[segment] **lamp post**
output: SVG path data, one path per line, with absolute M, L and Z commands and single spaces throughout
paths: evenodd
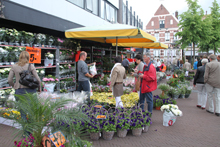
M 191 45 L 191 64 L 193 64 L 192 61 L 193 61 L 192 58 L 192 42 Z

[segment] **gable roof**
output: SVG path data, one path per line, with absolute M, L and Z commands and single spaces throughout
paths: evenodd
M 161 4 L 160 7 L 159 7 L 154 15 L 159 15 L 170 14 L 168 10 L 162 5 L 164 4 Z

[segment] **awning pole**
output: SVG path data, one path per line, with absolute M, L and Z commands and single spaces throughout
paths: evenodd
M 116 56 L 118 56 L 118 37 L 116 37 Z

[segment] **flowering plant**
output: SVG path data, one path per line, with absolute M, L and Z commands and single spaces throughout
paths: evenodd
M 152 113 L 148 112 L 149 111 L 142 110 L 143 120 L 143 124 L 149 126 L 151 125 L 149 124 L 152 124 L 151 120 L 150 116 L 151 118 Z
M 45 55 L 45 57 L 47 57 L 49 59 L 54 59 L 54 54 L 53 54 L 49 52 L 48 51 Z
M 65 64 L 64 67 L 64 69 L 71 69 L 71 64 Z
M 46 76 L 48 77 L 43 78 L 43 82 L 48 83 L 56 83 L 60 80 L 59 79 L 51 75 Z
M 4 75 L 8 75 L 10 71 L 11 68 L 2 68 L 1 70 L 0 68 L 0 73 Z
M 130 118 L 128 114 L 124 113 L 123 112 L 120 116 L 119 114 L 119 117 L 117 121 L 117 126 L 115 127 L 119 130 L 129 130 L 130 126 Z
M 16 145 L 13 147 L 33 147 L 34 139 L 34 138 L 31 133 L 30 136 L 22 139 L 18 142 L 19 141 L 14 141 L 14 145 Z
M 19 38 L 21 34 L 15 29 L 8 29 L 7 32 L 10 42 L 20 41 L 19 40 Z
M 91 133 L 97 133 L 101 131 L 100 127 L 99 120 L 98 120 L 93 116 L 89 118 L 91 119 L 90 120 L 87 125 L 88 131 L 89 133 L 93 132 Z
M 16 118 L 16 119 L 20 119 L 21 115 L 20 112 L 15 109 L 8 108 L 6 109 L 0 109 L 0 112 L 1 116 L 9 119 Z
M 142 121 L 144 121 L 143 116 L 141 112 L 133 111 L 131 114 L 130 128 L 133 129 L 138 128 L 142 128 L 144 126 L 144 122 Z
M 186 88 L 186 93 L 184 94 L 191 94 L 192 88 L 191 86 L 190 86 Z
M 116 122 L 116 118 L 114 114 L 110 114 L 107 119 L 103 122 L 103 126 L 102 130 L 107 132 L 111 132 L 112 131 L 116 132 L 116 127 L 117 123 Z
M 168 112 L 172 112 L 175 116 L 182 116 L 182 111 L 180 110 L 179 109 L 177 105 L 171 104 L 167 104 L 169 105 L 164 105 L 161 107 L 161 111 L 165 111 L 164 110 Z
M 37 73 L 41 75 L 44 75 L 45 74 L 45 70 L 43 69 L 37 69 Z
M 161 84 L 156 88 L 160 89 L 165 92 L 169 90 L 170 88 L 170 86 L 166 84 L 163 83 Z
M 179 95 L 180 93 L 180 89 L 171 87 L 168 93 L 171 95 Z

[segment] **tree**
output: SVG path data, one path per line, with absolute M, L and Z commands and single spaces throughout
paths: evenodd
M 212 25 L 212 29 L 211 33 L 212 37 L 210 41 L 211 47 L 212 47 L 214 51 L 214 55 L 217 52 L 219 52 L 219 49 L 218 49 L 220 46 L 220 9 L 219 5 L 216 0 L 214 0 L 213 4 L 212 2 L 211 13 Z
M 175 34 L 178 36 L 182 38 L 177 42 L 177 44 L 181 44 L 181 47 L 184 51 L 184 48 L 188 46 L 189 44 L 193 43 L 193 62 L 194 64 L 195 54 L 195 44 L 199 43 L 201 36 L 205 34 L 202 34 L 202 28 L 203 24 L 202 18 L 204 14 L 204 12 L 202 8 L 198 4 L 198 0 L 186 0 L 188 5 L 188 9 L 187 11 L 182 13 L 179 17 L 180 17 L 179 28 L 181 31 Z

